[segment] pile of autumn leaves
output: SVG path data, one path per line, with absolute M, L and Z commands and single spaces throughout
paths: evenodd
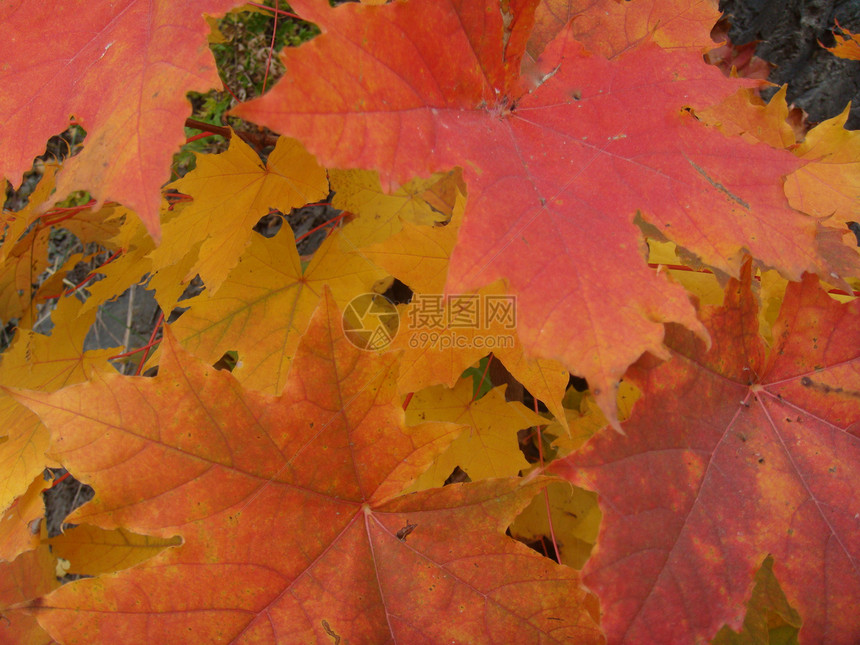
M 611 429 L 593 396 L 568 387 L 569 373 L 555 360 L 530 358 L 519 343 L 492 353 L 548 412 L 540 413 L 506 397 L 503 385 L 476 399 L 473 377 L 462 374 L 488 354 L 475 343 L 444 349 L 421 342 L 428 329 L 408 325 L 409 305 L 399 305 L 401 331 L 384 353 L 359 350 L 344 337 L 341 313 L 358 294 L 384 292 L 395 276 L 419 295 L 445 294 L 449 263 L 470 204 L 486 197 L 454 170 L 384 188 L 375 171 L 326 169 L 296 140 L 282 137 L 265 159 L 235 134 L 226 153 L 198 157 L 196 170 L 165 187 L 190 199 L 162 201 L 160 244 L 131 209 L 110 203 L 98 209 L 42 210 L 54 190 L 57 167 L 48 164 L 24 211 L 3 214 L 7 232 L 0 247 L 0 318 L 20 320 L 15 338 L 0 364 L 2 425 L 0 501 L 0 639 L 12 642 L 389 642 L 602 642 L 688 642 L 717 634 L 720 644 L 798 632 L 811 642 L 851 642 L 860 632 L 851 606 L 859 591 L 857 527 L 860 309 L 847 293 L 857 282 L 839 275 L 788 283 L 774 271 L 754 271 L 749 263 L 731 280 L 683 266 L 690 256 L 657 238 L 636 250 L 695 297 L 700 328 L 668 324 L 661 357 L 646 354 L 629 369 L 617 393 L 619 434 Z M 743 90 L 701 118 L 809 161 L 804 175 L 786 188 L 822 219 L 838 198 L 843 218 L 855 208 L 859 140 L 843 128 L 845 114 L 816 127 L 798 144 L 781 91 L 768 106 Z M 185 308 L 146 365 L 159 367 L 155 378 L 120 377 L 110 359 L 132 348 L 82 349 L 103 304 L 142 282 L 166 313 Z M 331 190 L 347 217 L 310 258 L 299 257 L 289 225 L 268 239 L 252 231 L 261 216 L 324 200 Z M 55 539 L 44 535 L 41 494 L 46 466 L 64 466 L 96 489 L 96 498 L 70 518 L 78 525 Z M 55 263 L 49 252 L 54 225 L 117 256 L 98 270 L 101 279 L 69 293 L 62 279 L 86 256 Z M 856 251 L 830 235 L 833 266 L 856 266 Z M 693 174 L 734 203 L 745 201 L 690 159 Z M 468 338 L 502 336 L 510 330 L 491 327 L 443 330 Z M 50 337 L 29 331 L 44 308 L 53 307 Z M 542 543 L 561 566 L 504 534 Z M 207 290 L 183 301 L 185 286 L 199 274 Z M 480 299 L 506 294 L 503 280 L 478 290 Z M 239 358 L 232 372 L 211 368 L 229 351 Z M 93 577 L 62 587 L 56 578 L 64 572 Z M 443 486 L 456 467 L 470 483 Z M 517 434 L 540 455 L 527 462 Z
M 578 443 L 604 423 L 590 399 L 573 391 L 564 399 L 569 374 L 554 361 L 526 361 L 519 346 L 498 349 L 496 356 L 555 409 L 560 422 L 505 399 L 504 385 L 475 400 L 473 379 L 461 374 L 487 353 L 481 348 L 439 348 L 409 342 L 428 330 L 407 327 L 408 307 L 399 307 L 404 327 L 383 359 L 345 342 L 338 312 L 361 293 L 386 291 L 394 274 L 423 294 L 443 293 L 447 259 L 454 245 L 465 202 L 462 180 L 456 171 L 412 182 L 387 195 L 374 172 L 323 170 L 295 141 L 281 138 L 264 167 L 250 147 L 235 135 L 225 154 L 198 157 L 197 169 L 168 187 L 194 198 L 163 206 L 164 238 L 158 249 L 136 216 L 114 204 L 95 211 L 73 208 L 63 224 L 80 239 L 121 255 L 98 269 L 101 279 L 53 299 L 63 288 L 56 279 L 45 279 L 31 298 L 20 288 L 11 303 L 24 328 L 34 304 L 56 300 L 51 336 L 21 332 L 3 358 L 4 385 L 35 392 L 10 392 L 2 396 L 9 437 L 3 448 L 12 467 L 6 474 L 7 507 L 3 546 L 11 633 L 38 633 L 40 629 L 27 611 L 34 600 L 59 587 L 57 572 L 99 576 L 143 562 L 180 541 L 175 529 L 134 534 L 135 523 L 96 508 L 112 496 L 160 498 L 165 479 L 163 446 L 178 440 L 209 454 L 212 434 L 201 427 L 200 415 L 221 415 L 209 428 L 239 452 L 250 450 L 235 406 L 253 410 L 281 407 L 295 426 L 298 403 L 280 403 L 296 386 L 337 400 L 314 408 L 306 417 L 351 437 L 348 443 L 368 442 L 364 468 L 383 461 L 389 496 L 439 488 L 458 465 L 474 481 L 509 478 L 483 492 L 482 503 L 501 505 L 505 528 L 547 482 L 520 487 L 518 474 L 532 469 L 520 449 L 517 431 L 543 424 L 546 449 L 553 435 L 570 449 L 569 420 L 585 428 L 575 439 Z M 150 359 L 160 375 L 139 385 L 115 373 L 110 359 L 128 348 L 83 351 L 84 340 L 102 305 L 145 277 L 164 311 L 188 310 L 164 330 L 169 344 Z M 80 449 L 115 463 L 88 480 L 99 490 L 99 498 L 73 518 L 80 524 L 51 539 L 40 522 L 44 467 L 73 464 Z M 299 257 L 289 225 L 269 240 L 251 230 L 254 223 L 274 206 L 284 211 L 326 197 L 331 186 L 336 192 L 334 207 L 348 210 L 352 221 L 330 235 L 310 259 Z M 50 227 L 38 224 L 40 202 L 51 193 L 57 167 L 49 164 L 26 209 L 16 214 L 15 222 L 37 223 L 16 243 L 3 246 L 8 266 L 33 261 L 34 272 L 63 276 L 85 258 L 75 255 L 55 270 L 48 266 Z M 561 551 L 564 561 L 581 567 L 595 541 L 600 518 L 593 493 L 554 484 L 549 498 L 558 509 L 575 509 L 579 518 L 556 529 L 568 533 Z M 326 456 L 331 440 L 314 435 L 285 441 L 282 430 L 255 418 L 248 425 L 266 431 L 279 451 L 293 450 L 311 470 L 317 458 L 327 480 L 340 462 L 337 455 Z M 33 398 L 37 391 L 81 395 L 79 412 L 55 420 Z M 543 497 L 518 518 L 511 531 L 527 541 L 547 532 Z M 180 494 L 187 499 L 171 527 L 194 522 L 185 509 L 218 497 L 195 470 L 182 481 L 206 492 Z M 296 526 L 253 536 L 256 551 L 262 538 L 284 546 L 284 533 L 306 538 L 310 522 L 289 518 Z M 524 558 L 523 548 L 498 535 L 495 521 L 474 539 Z M 228 351 L 238 352 L 239 363 L 230 376 L 207 369 Z M 203 295 L 180 301 L 185 283 L 199 273 L 208 287 Z M 292 467 L 277 461 L 262 486 L 274 488 Z M 128 488 L 117 487 L 115 468 L 134 476 Z M 575 583 L 565 589 L 582 612 L 582 593 Z M 446 531 L 465 532 L 469 522 L 455 516 Z M 501 328 L 472 330 L 486 336 L 512 333 Z M 155 452 L 140 463 L 137 442 Z M 186 232 L 194 230 L 209 232 L 202 245 Z M 502 285 L 492 285 L 481 294 L 503 295 Z M 362 486 L 363 499 L 386 497 Z M 111 439 L 102 421 L 123 430 Z M 235 213 L 247 214 L 241 227 L 229 218 Z M 299 367 L 292 364 L 317 360 L 325 365 Z M 309 450 L 307 441 L 322 441 L 327 445 Z M 163 581 L 156 595 L 169 597 Z M 308 502 L 307 514 L 323 513 Z M 424 509 L 404 516 L 417 521 Z M 61 217 L 66 211 L 57 208 L 48 217 Z M 356 415 L 341 426 L 340 415 Z M 313 351 L 323 337 L 326 350 Z M 403 397 L 412 392 L 404 414 Z M 82 388 L 62 389 L 87 380 Z M 548 559 L 539 570 L 554 568 Z M 130 639 L 139 637 L 129 623 Z M 263 467 L 254 459 L 251 472 Z M 183 382 L 180 394 L 169 393 Z

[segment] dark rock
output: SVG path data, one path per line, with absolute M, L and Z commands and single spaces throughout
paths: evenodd
M 754 41 L 760 41 L 755 55 L 776 65 L 768 80 L 778 85 L 789 83 L 787 100 L 808 112 L 811 123 L 819 122 L 839 114 L 850 100 L 852 107 L 846 128 L 860 129 L 860 61 L 847 60 L 836 57 L 820 45 L 833 46 L 836 23 L 854 33 L 860 32 L 860 0 L 721 0 L 720 9 L 729 16 L 732 26 L 729 36 L 734 44 L 741 45 Z M 761 93 L 768 100 L 777 89 L 773 88 Z

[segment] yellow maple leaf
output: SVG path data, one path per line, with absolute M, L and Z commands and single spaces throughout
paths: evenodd
M 709 305 L 721 305 L 723 301 L 723 289 L 717 278 L 713 273 L 686 267 L 687 263 L 679 256 L 677 246 L 672 242 L 664 242 L 648 239 L 649 263 L 658 265 L 658 270 L 664 270 L 671 276 L 673 280 L 679 283 L 690 293 L 697 297 L 700 304 Z
M 113 261 L 100 267 L 96 272 L 102 276 L 100 280 L 87 285 L 89 297 L 82 307 L 82 313 L 94 310 L 103 303 L 122 294 L 132 285 L 140 281 L 143 276 L 152 271 L 152 263 L 148 255 L 154 249 L 154 243 L 140 219 L 130 210 L 121 206 L 102 210 L 114 217 L 124 218 L 119 231 L 110 241 L 111 246 L 123 249 L 123 253 Z
M 551 423 L 543 430 L 544 434 L 554 438 L 551 446 L 557 451 L 556 458 L 565 456 L 581 448 L 593 435 L 607 427 L 609 423 L 591 392 L 579 392 L 570 387 L 563 400 L 566 418 L 569 430 L 556 421 Z M 620 423 L 630 419 L 636 402 L 641 396 L 641 391 L 628 381 L 622 381 L 619 385 L 617 395 L 617 416 Z
M 2 356 L 0 363 L 0 386 L 39 390 L 49 392 L 86 380 L 93 369 L 113 371 L 107 359 L 116 352 L 115 348 L 84 352 L 83 345 L 87 333 L 95 318 L 96 310 L 81 314 L 82 303 L 74 298 L 63 298 L 52 313 L 54 329 L 51 335 L 47 336 L 28 330 L 19 330 L 11 346 Z M 57 465 L 45 456 L 49 441 L 48 431 L 35 415 L 0 390 L 0 425 L 8 439 L 0 445 L 0 509 L 6 509 L 18 495 L 23 494 L 36 476 L 42 472 L 46 465 Z
M 39 543 L 39 530 L 33 531 L 33 524 L 36 519 L 44 515 L 45 511 L 42 493 L 47 483 L 40 473 L 35 477 L 30 485 L 0 517 L 0 559 L 9 562 L 15 559 L 19 554 L 36 548 Z
M 786 178 L 785 191 L 790 204 L 797 209 L 819 218 L 827 218 L 826 225 L 842 228 L 848 222 L 860 219 L 860 132 L 845 129 L 850 106 L 846 106 L 842 113 L 821 123 L 807 133 L 806 138 L 794 151 L 797 156 L 810 162 Z
M 425 225 L 448 221 L 453 207 L 455 196 L 460 190 L 461 180 L 458 172 L 438 173 L 428 178 L 416 178 L 389 194 L 383 191 L 377 172 L 362 170 L 334 170 L 330 171 L 331 186 L 335 193 L 333 207 L 356 214 L 358 218 L 348 223 L 344 228 L 344 238 L 358 248 L 383 241 L 400 231 L 403 222 Z
M 49 229 L 34 227 L 21 239 L 10 247 L 5 261 L 0 266 L 0 320 L 6 321 L 17 318 L 21 327 L 30 327 L 35 321 L 35 307 L 31 297 L 32 286 L 40 274 L 48 268 Z
M 465 197 L 458 194 L 455 199 L 450 222 L 444 226 L 432 226 L 419 225 L 406 221 L 401 222 L 402 229 L 381 242 L 367 246 L 363 253 L 369 258 L 416 292 L 427 294 L 444 294 L 450 256 L 455 244 L 465 208 Z M 346 229 L 357 222 L 351 222 Z
M 177 339 L 190 351 L 203 360 L 213 363 L 229 351 L 238 351 L 239 363 L 232 374 L 247 387 L 279 394 L 286 380 L 293 355 L 323 292 L 323 285 L 328 284 L 341 309 L 354 296 L 371 290 L 374 283 L 385 275 L 380 269 L 359 255 L 344 250 L 336 233 L 330 236 L 316 252 L 307 268 L 303 270 L 291 228 L 284 226 L 275 237 L 268 239 L 255 233 L 239 264 L 231 271 L 216 294 L 205 293 L 181 302 L 189 309 L 171 327 Z
M 129 568 L 154 556 L 167 547 L 180 545 L 183 541 L 178 537 L 168 538 L 140 535 L 123 528 L 109 530 L 87 524 L 83 524 L 67 530 L 63 534 L 46 540 L 56 556 L 70 562 L 68 573 L 95 576 Z
M 422 490 L 441 486 L 458 465 L 473 481 L 497 477 L 515 476 L 529 465 L 519 448 L 517 431 L 547 421 L 518 402 L 505 402 L 504 386 L 494 388 L 479 400 L 473 401 L 473 388 L 471 379 L 461 379 L 452 390 L 439 385 L 416 393 L 406 411 L 407 423 L 411 425 L 426 421 L 443 421 L 468 425 L 469 429 L 462 432 L 446 451 L 437 457 L 427 471 L 419 477 L 409 490 Z
M 514 325 L 507 326 L 505 320 L 496 317 L 488 321 L 485 316 L 489 303 L 510 302 L 500 281 L 479 290 L 476 294 L 461 294 L 446 299 L 442 293 L 430 294 L 414 294 L 411 303 L 397 307 L 400 318 L 400 330 L 390 346 L 390 350 L 403 350 L 404 356 L 397 386 L 402 393 L 415 392 L 440 383 L 452 388 L 464 370 L 490 352 L 505 347 L 513 348 L 518 342 Z
M 535 359 L 526 357 L 521 344 L 518 342 L 511 348 L 500 347 L 493 350 L 494 355 L 504 364 L 507 369 L 528 391 L 536 399 L 544 403 L 557 422 L 567 429 L 567 420 L 562 403 L 562 399 L 569 380 L 569 373 L 558 361 L 547 359 Z
M 501 360 L 514 377 L 536 398 L 544 402 L 549 410 L 564 424 L 561 401 L 569 376 L 559 362 L 547 359 L 535 359 L 525 356 L 516 331 L 516 299 L 506 293 L 501 283 L 497 282 L 479 290 L 476 294 L 460 294 L 446 299 L 443 294 L 415 294 L 410 304 L 397 306 L 401 326 L 389 349 L 405 352 L 397 386 L 402 393 L 415 392 L 440 383 L 452 388 L 465 369 L 491 352 Z
M 4 262 L 29 226 L 41 215 L 41 208 L 51 195 L 55 187 L 55 178 L 60 166 L 56 164 L 45 164 L 43 175 L 29 197 L 28 202 L 22 210 L 14 212 L 3 210 L 2 216 L 3 240 L 0 246 L 0 262 Z
M 164 223 L 162 244 L 151 254 L 155 268 L 159 269 L 179 262 L 190 250 L 189 245 L 203 239 L 196 261 L 185 277 L 188 281 L 199 273 L 211 294 L 217 291 L 248 245 L 253 233 L 253 226 L 272 208 L 288 213 L 294 208 L 323 199 L 328 195 L 329 189 L 326 171 L 317 164 L 315 159 L 294 139 L 280 138 L 265 165 L 255 151 L 237 136 L 232 136 L 227 152 L 215 155 L 197 155 L 197 168 L 168 186 L 195 198 L 179 215 Z
M 599 528 L 602 515 L 598 506 L 596 493 L 573 486 L 567 482 L 560 481 L 552 483 L 544 490 L 548 498 L 550 515 L 548 517 L 547 498 L 543 495 L 537 495 L 510 526 L 511 536 L 527 542 L 532 542 L 543 537 L 550 540 L 554 533 L 557 537 L 557 544 L 562 564 L 579 569 L 583 567 L 597 541 Z M 551 516 L 552 530 L 548 524 Z

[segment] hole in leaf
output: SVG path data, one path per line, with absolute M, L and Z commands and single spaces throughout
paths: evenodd
M 532 541 L 521 541 L 527 546 L 533 550 L 557 563 L 559 562 L 556 556 L 555 551 L 551 542 L 546 536 L 541 536 L 537 539 Z M 510 529 L 505 533 L 509 536 L 511 536 Z
M 383 295 L 394 304 L 407 304 L 412 300 L 413 293 L 410 287 L 395 278 L 392 284 L 382 295 Z
M 452 471 L 450 476 L 446 479 L 443 485 L 446 486 L 450 484 L 471 482 L 471 480 L 467 474 L 458 466 Z
M 573 387 L 576 391 L 581 392 L 587 391 L 589 389 L 589 385 L 586 379 L 574 375 L 570 375 L 568 387 Z
M 57 469 L 49 468 L 45 472 L 45 480 L 55 482 L 42 495 L 45 506 L 46 528 L 49 537 L 55 537 L 61 534 L 68 525 L 64 523 L 65 518 L 74 510 L 92 499 L 95 491 L 89 486 L 68 475 L 66 470 L 62 468 Z

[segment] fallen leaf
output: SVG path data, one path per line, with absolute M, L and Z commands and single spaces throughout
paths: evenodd
M 108 531 L 95 526 L 78 525 L 67 529 L 60 535 L 47 540 L 54 555 L 69 562 L 68 573 L 81 575 L 96 576 L 129 568 L 156 555 L 167 547 L 178 546 L 182 543 L 178 538 L 156 538 L 136 534 L 121 528 Z
M 238 136 L 232 136 L 228 150 L 220 154 L 196 155 L 196 168 L 166 188 L 194 196 L 194 200 L 164 225 L 164 241 L 150 255 L 157 270 L 175 263 L 188 254 L 188 240 L 202 241 L 196 260 L 182 281 L 187 282 L 199 274 L 211 295 L 217 292 L 251 240 L 254 225 L 273 208 L 288 215 L 293 208 L 325 199 L 329 192 L 327 173 L 297 141 L 281 137 L 264 164 L 256 152 Z
M 217 293 L 211 296 L 206 292 L 182 302 L 189 310 L 170 326 L 184 347 L 212 365 L 228 351 L 238 351 L 240 361 L 233 374 L 246 387 L 275 394 L 280 392 L 286 382 L 292 359 L 326 284 L 332 290 L 337 303 L 343 307 L 357 294 L 371 291 L 374 282 L 385 274 L 361 255 L 343 249 L 338 234 L 330 236 L 315 253 L 309 265 L 303 271 L 291 228 L 284 225 L 274 238 L 268 239 L 254 233 L 248 248 Z
M 21 606 L 48 593 L 61 585 L 54 574 L 56 559 L 51 553 L 47 544 L 33 550 L 25 552 L 10 562 L 0 562 L 0 624 L 0 633 L 4 642 L 31 645 L 48 645 L 57 642 L 49 636 L 28 611 L 22 611 Z
M 26 329 L 19 329 L 11 346 L 2 355 L 0 363 L 0 426 L 7 440 L 0 444 L 0 510 L 5 510 L 18 495 L 22 495 L 47 465 L 55 465 L 55 461 L 46 457 L 45 453 L 49 443 L 49 433 L 36 416 L 9 396 L 5 390 L 11 387 L 39 389 L 47 393 L 86 380 L 94 370 L 113 371 L 107 359 L 116 353 L 116 348 L 84 352 L 83 348 L 85 337 L 96 316 L 95 310 L 79 316 L 83 304 L 71 297 L 61 299 L 52 314 L 55 329 L 49 337 Z
M 0 101 L 0 174 L 17 186 L 48 138 L 69 128 L 70 115 L 88 131 L 82 153 L 67 161 L 58 179 L 57 190 L 49 205 L 76 190 L 87 189 L 100 203 L 114 199 L 138 213 L 155 239 L 159 238 L 158 210 L 161 198 L 160 186 L 167 180 L 172 156 L 185 140 L 184 123 L 190 110 L 185 93 L 222 87 L 207 40 L 209 29 L 201 13 L 220 14 L 240 3 L 235 0 L 209 0 L 192 4 L 167 2 L 153 3 L 125 0 L 117 3 L 89 6 L 85 12 L 75 4 L 50 5 L 28 1 L 2 5 L 0 20 L 8 32 L 0 45 L 0 60 L 7 61 L 0 73 L 0 82 L 5 88 Z M 32 38 L 32 27 L 38 24 L 43 33 L 63 33 L 47 47 L 41 38 Z
M 802 623 L 801 617 L 790 604 L 773 572 L 773 557 L 768 555 L 755 575 L 755 583 L 750 600 L 747 604 L 747 611 L 741 632 L 736 632 L 727 627 L 723 627 L 712 641 L 712 645 L 739 645 L 780 644 L 792 645 L 797 643 L 797 636 Z
M 553 536 L 555 536 L 562 564 L 581 570 L 597 541 L 601 515 L 596 494 L 573 486 L 566 482 L 554 482 L 545 489 L 547 497 L 539 495 L 520 513 L 510 528 L 511 536 L 527 543 L 543 538 L 544 544 L 551 545 Z
M 378 173 L 360 170 L 340 170 L 334 169 L 329 171 L 332 189 L 335 193 L 332 203 L 333 207 L 359 215 L 357 219 L 348 223 L 343 229 L 344 239 L 357 248 L 363 248 L 370 244 L 383 242 L 400 231 L 405 223 L 427 226 L 450 219 L 457 193 L 457 173 L 438 174 L 425 179 L 414 179 L 390 194 L 386 194 L 382 189 Z
M 0 517 L 0 560 L 10 562 L 23 552 L 33 550 L 39 546 L 39 540 L 38 519 L 43 516 L 45 512 L 42 492 L 47 485 L 45 480 L 40 473 L 21 496 L 20 495 Z
M 120 525 L 155 536 L 180 535 L 184 543 L 115 576 L 79 580 L 29 604 L 43 625 L 60 639 L 128 642 L 145 633 L 148 640 L 178 642 L 273 642 L 342 639 L 349 642 L 492 641 L 576 640 L 581 643 L 601 643 L 594 600 L 580 587 L 578 573 L 543 558 L 502 534 L 518 511 L 550 480 L 492 480 L 403 496 L 402 491 L 461 430 L 450 423 L 406 427 L 396 387 L 397 357 L 361 351 L 347 342 L 330 292 L 313 319 L 294 360 L 294 371 L 280 398 L 244 390 L 229 373 L 216 371 L 185 353 L 167 332 L 158 376 L 151 378 L 108 376 L 52 394 L 19 391 L 18 398 L 38 412 L 54 434 L 54 453 L 97 491 L 96 498 L 69 518 L 109 528 Z
M 628 374 L 644 391 L 631 419 L 623 426 L 626 438 L 600 432 L 582 450 L 551 466 L 575 484 L 597 492 L 604 515 L 598 550 L 585 566 L 585 582 L 601 596 L 602 625 L 610 642 L 691 642 L 710 639 L 723 624 L 739 630 L 754 573 L 767 554 L 774 555 L 774 571 L 803 620 L 801 643 L 854 643 L 860 636 L 852 599 L 860 595 L 860 526 L 855 510 L 860 507 L 859 425 L 860 303 L 839 304 L 821 290 L 814 275 L 790 284 L 773 330 L 774 346 L 770 353 L 758 336 L 758 322 L 748 269 L 743 282 L 729 282 L 723 307 L 703 309 L 702 316 L 714 342 L 710 351 L 692 334 L 676 326 L 667 333 L 673 359 L 661 364 L 644 357 Z
M 474 481 L 495 478 L 516 476 L 529 465 L 520 449 L 517 434 L 519 430 L 544 423 L 545 419 L 517 402 L 505 402 L 504 386 L 494 388 L 481 398 L 474 401 L 471 379 L 461 379 L 452 390 L 440 385 L 425 389 L 414 395 L 407 409 L 407 422 L 411 424 L 427 421 L 444 421 L 468 426 L 444 453 L 438 456 L 428 470 L 416 480 L 411 490 L 422 490 L 441 487 L 458 465 Z
M 663 323 L 675 321 L 704 334 L 684 291 L 647 269 L 639 231 L 632 223 L 637 211 L 664 235 L 722 272 L 737 276 L 745 250 L 795 280 L 806 270 L 829 272 L 827 260 L 818 256 L 815 221 L 789 208 L 782 189 L 783 178 L 801 164 L 787 152 L 728 138 L 697 120 L 686 108 L 702 109 L 757 81 L 727 78 L 703 62 L 701 51 L 684 47 L 668 52 L 646 37 L 610 61 L 588 50 L 562 29 L 537 62 L 541 85 L 527 94 L 528 80 L 517 76 L 529 23 L 530 2 L 512 13 L 509 24 L 491 3 L 455 7 L 445 0 L 421 0 L 377 6 L 345 5 L 332 9 L 322 0 L 296 0 L 292 8 L 321 27 L 322 35 L 281 55 L 289 73 L 265 96 L 237 107 L 234 113 L 302 140 L 324 166 L 377 168 L 386 191 L 417 176 L 462 166 L 468 192 L 467 212 L 450 263 L 447 293 L 466 293 L 503 277 L 518 300 L 519 336 L 528 354 L 559 360 L 573 373 L 587 378 L 607 415 L 614 415 L 615 385 L 628 366 L 646 351 L 662 354 Z M 447 38 L 443 56 L 434 37 L 427 37 L 427 24 Z M 334 70 L 323 62 L 335 59 L 343 63 Z
M 842 113 L 821 123 L 807 133 L 806 138 L 794 151 L 797 156 L 810 162 L 786 178 L 785 190 L 791 204 L 798 209 L 820 218 L 827 218 L 825 225 L 844 227 L 846 223 L 860 219 L 860 132 L 844 129 L 849 113 L 849 106 Z
M 836 56 L 842 58 L 852 60 L 860 60 L 860 34 L 852 32 L 841 27 L 837 21 L 836 26 L 841 30 L 842 34 L 834 33 L 835 46 L 831 47 L 824 47 L 829 51 Z

